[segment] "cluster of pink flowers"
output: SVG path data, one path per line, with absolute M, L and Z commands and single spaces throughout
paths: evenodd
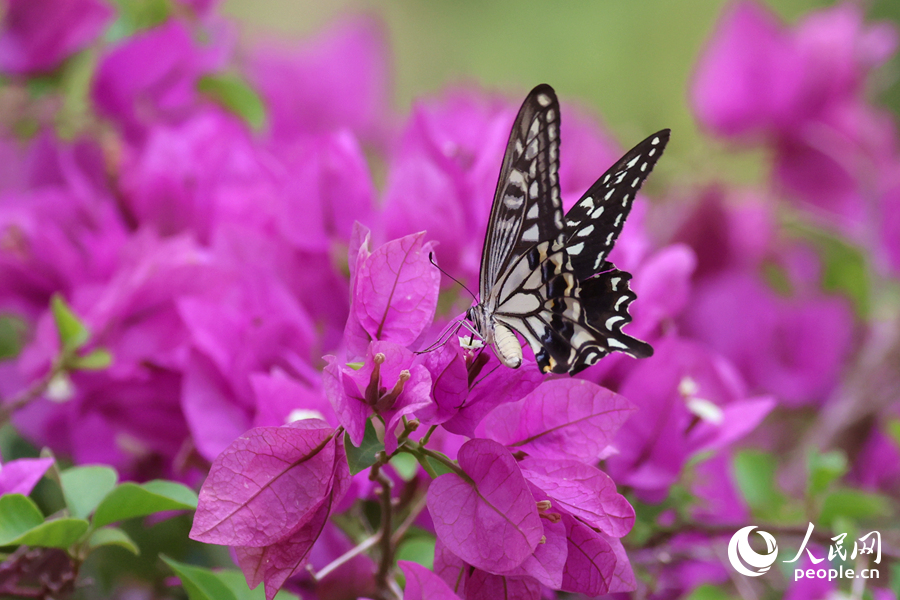
M 12 422 L 25 438 L 79 464 L 105 462 L 132 479 L 171 478 L 197 485 L 206 477 L 192 535 L 201 541 L 229 545 L 251 586 L 264 582 L 268 599 L 284 584 L 321 598 L 384 595 L 395 579 L 365 553 L 345 555 L 359 540 L 333 516 L 363 514 L 362 506 L 386 497 L 434 541 L 433 570 L 401 560 L 406 598 L 539 599 L 560 590 L 589 597 L 638 589 L 640 597 L 678 598 L 705 583 L 726 584 L 728 565 L 695 549 L 712 544 L 713 534 L 668 527 L 683 518 L 736 530 L 753 517 L 738 485 L 732 459 L 740 443 L 777 453 L 798 439 L 778 417 L 816 422 L 816 415 L 840 414 L 863 377 L 884 378 L 846 482 L 867 490 L 897 494 L 900 450 L 886 423 L 900 419 L 893 375 L 880 367 L 900 343 L 877 308 L 877 287 L 900 273 L 900 154 L 893 119 L 864 96 L 868 75 L 896 52 L 896 29 L 867 23 L 855 3 L 820 10 L 789 28 L 754 1 L 730 3 L 697 66 L 690 94 L 696 118 L 713 135 L 739 145 L 761 145 L 773 154 L 771 180 L 743 190 L 722 182 L 655 205 L 639 197 L 610 259 L 634 276 L 631 335 L 652 343 L 656 354 L 642 361 L 614 354 L 575 378 L 546 378 L 527 355 L 517 371 L 452 339 L 435 350 L 419 354 L 471 303 L 429 260 L 471 286 L 477 285 L 481 248 L 501 159 L 517 103 L 481 90 L 461 89 L 416 104 L 403 122 L 390 111 L 387 46 L 377 22 L 349 20 L 308 43 L 238 48 L 230 25 L 215 13 L 214 1 L 179 1 L 165 21 L 122 35 L 123 22 L 103 0 L 10 0 L 0 32 L 0 72 L 9 77 L 2 95 L 30 93 L 29 80 L 41 76 L 63 97 L 67 71 L 90 65 L 87 113 L 76 117 L 40 96 L 0 118 L 0 317 L 24 330 L 13 357 L 0 363 L 0 400 L 11 402 L 49 371 L 61 348 L 49 302 L 59 293 L 91 330 L 90 345 L 112 352 L 109 369 L 68 372 L 40 398 L 15 412 Z M 567 209 L 621 152 L 596 123 L 572 106 L 563 106 L 560 186 Z M 621 542 L 636 522 L 633 504 L 656 505 L 672 497 L 677 489 L 694 499 L 678 517 L 669 509 L 648 522 L 662 531 L 679 558 L 661 562 L 656 551 Z M 1 470 L 0 492 L 30 490 L 49 465 L 47 461 Z M 847 262 L 864 260 L 862 290 L 847 287 Z M 375 437 L 379 452 L 355 468 L 353 453 Z M 373 183 L 372 155 L 387 169 L 383 190 Z M 419 460 L 408 474 L 393 459 L 405 453 Z M 814 598 L 801 581 L 788 593 Z M 247 117 L 257 105 L 265 107 L 263 122 Z

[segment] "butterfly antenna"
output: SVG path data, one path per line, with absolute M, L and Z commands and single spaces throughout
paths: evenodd
M 467 286 L 457 279 L 445 271 L 438 265 L 434 259 L 434 252 L 429 252 L 429 262 L 439 270 L 443 274 L 458 284 L 464 289 L 477 301 L 477 297 Z
M 443 346 L 450 340 L 452 335 L 456 333 L 464 323 L 464 319 L 451 323 L 445 328 L 437 340 L 437 341 L 428 347 L 422 350 L 413 352 L 416 354 L 424 354 L 435 350 Z M 454 330 L 454 325 L 456 326 Z

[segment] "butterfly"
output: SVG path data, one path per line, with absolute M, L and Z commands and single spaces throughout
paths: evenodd
M 508 367 L 517 368 L 522 362 L 522 347 L 516 334 L 521 335 L 532 349 L 541 372 L 575 374 L 615 351 L 638 357 L 652 356 L 652 346 L 622 332 L 622 326 L 632 321 L 627 309 L 636 296 L 629 288 L 630 274 L 617 269 L 607 258 L 629 212 L 637 192 L 663 152 L 671 132 L 666 128 L 646 138 L 623 156 L 590 187 L 567 214 L 563 214 L 558 177 L 560 140 L 560 106 L 553 88 L 543 83 L 530 92 L 518 112 L 508 141 L 491 210 L 482 253 L 478 303 L 465 314 L 484 343 L 492 345 L 499 360 Z

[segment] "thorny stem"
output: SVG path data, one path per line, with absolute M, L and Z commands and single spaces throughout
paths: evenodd
M 382 520 L 379 531 L 368 537 L 317 572 L 310 571 L 315 582 L 321 582 L 324 578 L 349 561 L 376 545 L 380 545 L 380 560 L 376 580 L 380 599 L 402 598 L 402 592 L 391 574 L 395 549 L 398 547 L 406 533 L 426 506 L 427 496 L 422 494 L 413 502 L 406 517 L 396 530 L 393 530 L 393 504 L 391 494 L 393 483 L 380 469 L 392 458 L 382 451 L 378 454 L 376 462 L 371 468 L 370 479 L 378 482 L 381 486 L 379 493 L 381 497 Z M 407 429 L 414 430 L 418 421 L 413 421 L 407 424 Z M 397 451 L 411 451 L 407 448 L 402 447 Z
M 380 598 L 397 597 L 396 583 L 391 587 L 391 573 L 393 562 L 392 527 L 392 514 L 393 510 L 391 498 L 391 490 L 393 486 L 392 480 L 382 472 L 381 467 L 387 463 L 388 456 L 382 451 L 373 467 L 369 478 L 381 484 L 381 524 L 379 538 L 381 553 L 379 567 L 376 577 L 376 583 Z

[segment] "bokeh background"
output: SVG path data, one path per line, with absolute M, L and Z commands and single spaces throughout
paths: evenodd
M 651 178 L 649 185 L 659 188 L 664 177 L 670 184 L 679 172 L 690 172 L 694 183 L 698 176 L 721 176 L 723 171 L 743 182 L 757 182 L 764 167 L 764 158 L 754 153 L 723 153 L 711 136 L 703 136 L 689 109 L 687 94 L 694 65 L 726 3 L 722 0 L 613 0 L 552 2 L 505 0 L 385 0 L 335 0 L 323 3 L 313 0 L 224 0 L 220 12 L 240 22 L 242 40 L 250 42 L 273 37 L 288 40 L 312 36 L 345 15 L 360 14 L 375 15 L 386 27 L 392 60 L 394 108 L 406 115 L 414 99 L 437 95 L 449 85 L 476 82 L 487 89 L 504 91 L 515 100 L 539 81 L 552 84 L 562 98 L 588 106 L 624 146 L 665 126 L 675 131 L 672 145 L 656 170 L 664 176 Z M 900 116 L 900 60 L 896 56 L 870 81 L 872 95 Z M 770 0 L 764 3 L 789 24 L 812 10 L 834 4 L 823 0 Z M 862 2 L 871 21 L 885 19 L 900 22 L 900 3 L 890 0 Z

